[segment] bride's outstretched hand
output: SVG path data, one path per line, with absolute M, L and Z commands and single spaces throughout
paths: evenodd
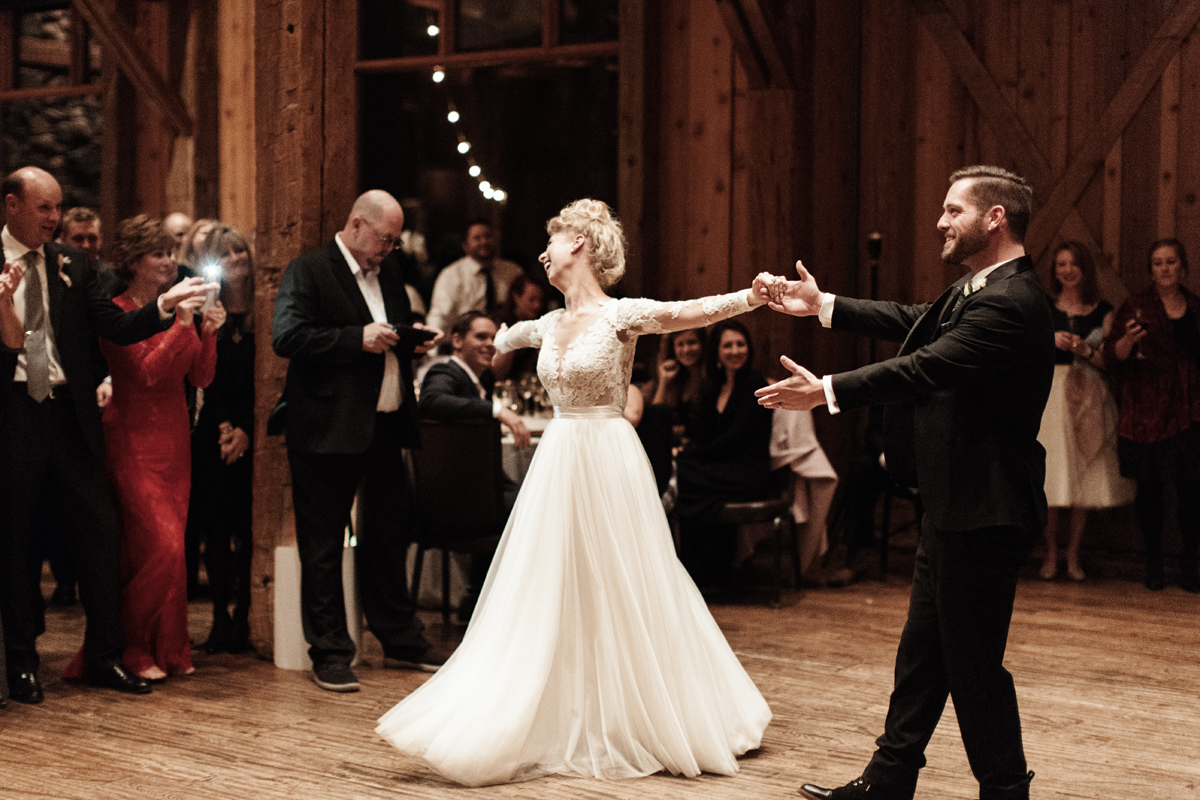
M 797 316 L 809 316 L 818 314 L 821 304 L 821 293 L 814 279 L 801 262 L 797 260 L 796 267 L 799 280 L 787 281 L 780 279 L 772 286 L 768 303 L 773 310 Z
M 784 278 L 765 272 L 760 272 L 754 279 L 749 295 L 751 306 L 757 306 L 769 302 L 777 291 L 776 286 L 787 283 Z

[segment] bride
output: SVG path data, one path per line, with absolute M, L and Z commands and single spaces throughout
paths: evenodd
M 618 780 L 663 771 L 692 777 L 704 772 L 728 775 L 738 772 L 736 757 L 758 746 L 772 712 L 736 658 L 676 555 L 650 466 L 635 431 L 622 416 L 637 336 L 701 327 L 755 308 L 773 276 L 760 273 L 749 290 L 691 301 L 664 303 L 641 299 L 612 299 L 603 292 L 625 272 L 622 229 L 603 202 L 585 199 L 570 204 L 548 223 L 549 244 L 540 258 L 551 284 L 563 292 L 567 307 L 499 331 L 495 341 L 499 354 L 521 347 L 540 347 L 537 371 L 555 407 L 517 498 L 461 646 L 438 672 L 380 719 L 377 732 L 404 753 L 422 758 L 433 770 L 458 783 L 474 786 L 524 780 L 551 773 Z

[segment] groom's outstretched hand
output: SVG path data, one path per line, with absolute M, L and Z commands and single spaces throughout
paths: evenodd
M 791 281 L 777 280 L 764 290 L 763 297 L 771 309 L 796 316 L 806 316 L 817 315 L 820 310 L 822 294 L 811 274 L 806 269 L 801 261 L 796 261 L 796 268 L 799 280 Z
M 759 389 L 755 392 L 760 405 L 771 409 L 808 410 L 824 404 L 826 400 L 821 379 L 786 356 L 780 356 L 781 364 L 793 375 L 786 379 Z

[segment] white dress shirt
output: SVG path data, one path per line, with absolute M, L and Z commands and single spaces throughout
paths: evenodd
M 986 285 L 988 276 L 1005 261 L 979 271 L 963 286 L 963 295 L 969 295 Z M 828 328 L 832 326 L 832 317 L 836 297 L 833 293 L 823 292 L 818 318 L 822 326 Z M 841 412 L 832 386 L 831 375 L 826 375 L 821 378 L 829 413 L 834 415 Z
M 375 322 L 388 323 L 382 291 L 378 281 L 378 269 L 368 272 L 361 267 L 355 258 L 345 245 L 339 233 L 335 237 L 335 241 L 351 269 L 361 293 Z M 399 363 L 396 354 L 390 349 L 385 352 L 385 369 L 377 405 L 377 412 L 393 412 L 399 410 L 403 397 L 403 388 L 401 384 Z
M 486 308 L 486 278 L 481 264 L 472 257 L 467 256 L 452 263 L 443 269 L 436 279 L 427 316 L 427 325 L 447 332 L 461 316 L 472 310 L 488 313 L 490 309 Z M 491 268 L 496 303 L 500 303 L 507 299 L 510 285 L 524 271 L 516 263 L 499 258 L 495 258 Z
M 35 267 L 41 280 L 50 382 L 52 387 L 65 384 L 67 380 L 56 345 L 49 307 L 49 279 L 62 280 L 58 275 L 58 264 L 54 265 L 52 270 L 47 270 L 44 246 L 40 246 L 33 251 L 37 254 Z M 31 250 L 16 239 L 5 225 L 0 232 L 0 241 L 3 247 L 4 262 L 19 264 L 27 269 L 24 256 Z M 25 290 L 28 280 L 23 278 L 12 295 L 16 315 L 23 325 L 25 321 Z M 26 355 L 23 349 L 18 352 L 16 369 L 13 380 L 17 382 L 27 382 Z

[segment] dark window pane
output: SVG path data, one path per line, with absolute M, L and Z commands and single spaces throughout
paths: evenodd
M 370 59 L 432 55 L 437 53 L 440 30 L 434 36 L 430 36 L 430 26 L 439 27 L 440 23 L 436 0 L 359 0 L 359 34 L 360 40 L 359 59 Z
M 457 37 L 459 51 L 476 51 L 540 46 L 542 39 L 542 0 L 460 0 Z
M 560 3 L 560 42 L 564 44 L 609 41 L 618 40 L 618 0 L 554 0 Z

